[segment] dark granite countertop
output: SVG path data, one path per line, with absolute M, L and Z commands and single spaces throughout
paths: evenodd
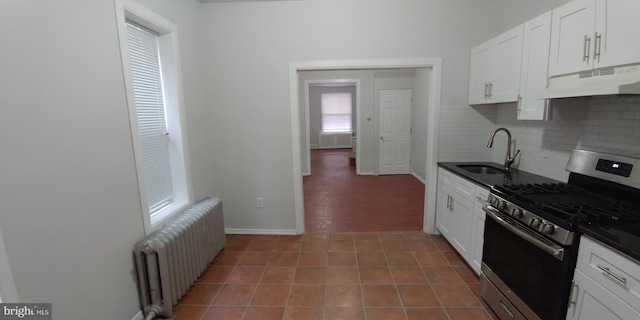
M 614 249 L 632 259 L 636 261 L 636 263 L 640 264 L 640 223 L 631 223 L 633 224 L 615 225 L 585 225 L 577 227 L 579 232 L 592 238 Z
M 640 264 L 640 222 L 636 223 L 621 225 L 583 225 L 578 227 L 578 232 L 588 236 L 608 246 L 634 260 Z M 460 165 L 485 165 L 500 169 L 504 168 L 502 164 L 487 162 L 439 162 L 438 165 L 462 177 L 489 188 L 495 185 L 533 183 L 546 183 L 561 182 L 552 179 L 512 168 L 511 174 L 477 174 L 470 172 L 458 167 Z
M 520 170 L 512 168 L 510 173 L 496 174 L 478 174 L 470 172 L 459 167 L 459 165 L 481 165 L 490 166 L 499 169 L 504 169 L 504 165 L 490 162 L 439 162 L 438 165 L 462 177 L 473 181 L 488 188 L 495 185 L 514 184 L 552 183 L 561 182 L 556 180 L 555 180 Z

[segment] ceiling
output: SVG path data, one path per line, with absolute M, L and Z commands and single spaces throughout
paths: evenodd
M 298 0 L 198 0 L 202 3 L 222 3 L 241 2 L 265 2 L 284 1 L 300 1 Z

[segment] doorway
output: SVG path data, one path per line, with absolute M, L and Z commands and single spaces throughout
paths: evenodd
M 293 178 L 296 225 L 296 232 L 300 234 L 305 232 L 302 169 L 307 147 L 305 134 L 306 130 L 302 130 L 305 114 L 300 108 L 301 102 L 299 92 L 300 83 L 299 72 L 303 71 L 324 70 L 336 71 L 369 70 L 379 70 L 395 68 L 423 68 L 429 70 L 425 75 L 427 80 L 423 82 L 425 91 L 430 92 L 424 104 L 428 106 L 426 124 L 425 154 L 419 158 L 424 159 L 425 181 L 423 224 L 422 230 L 428 233 L 434 233 L 435 203 L 435 188 L 437 180 L 437 140 L 440 97 L 441 67 L 441 58 L 425 58 L 421 59 L 367 60 L 345 61 L 323 61 L 291 62 L 289 68 L 292 135 Z M 357 150 L 360 155 L 364 149 L 377 151 L 377 144 L 367 141 L 365 137 L 374 138 L 373 135 L 360 134 L 357 143 Z M 362 121 L 371 121 L 372 116 L 364 114 L 357 119 L 358 125 L 358 130 L 365 131 L 362 127 Z

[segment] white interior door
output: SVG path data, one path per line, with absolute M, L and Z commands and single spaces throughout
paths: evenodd
M 410 160 L 411 114 L 412 90 L 379 90 L 379 97 L 379 175 L 394 174 L 410 174 Z

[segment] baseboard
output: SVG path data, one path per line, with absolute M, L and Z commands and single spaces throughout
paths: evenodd
M 134 320 L 143 320 L 144 318 L 142 311 L 140 311 L 131 319 Z
M 310 144 L 310 149 L 319 149 L 319 144 Z
M 422 178 L 418 176 L 415 172 L 412 172 L 411 175 L 412 175 L 417 179 L 423 183 L 425 185 L 426 185 L 426 181 Z
M 295 235 L 297 234 L 295 229 L 253 229 L 231 228 L 225 228 L 225 234 L 239 234 L 262 235 Z

